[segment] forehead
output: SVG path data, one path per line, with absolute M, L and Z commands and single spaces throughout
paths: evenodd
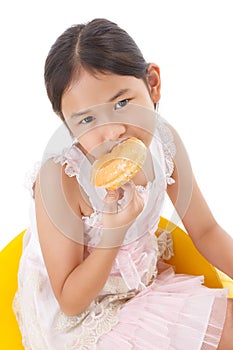
M 100 73 L 92 74 L 88 71 L 82 70 L 77 81 L 73 81 L 70 85 L 66 92 L 62 95 L 62 111 L 64 116 L 68 116 L 81 110 L 89 107 L 109 102 L 109 101 L 118 91 L 122 90 L 126 90 L 132 93 L 136 92 L 140 89 L 146 89 L 145 83 L 142 79 L 138 79 L 132 76 L 124 76 L 118 75 L 111 73 Z

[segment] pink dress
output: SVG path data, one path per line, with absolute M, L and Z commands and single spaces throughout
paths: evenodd
M 124 350 L 150 350 L 212 350 L 217 349 L 225 319 L 227 299 L 227 289 L 210 289 L 203 286 L 203 277 L 175 274 L 171 267 L 167 268 L 160 262 L 162 258 L 168 258 L 173 254 L 171 235 L 165 231 L 157 239 L 154 234 L 157 229 L 167 184 L 172 186 L 173 159 L 176 151 L 171 131 L 165 121 L 159 116 L 155 134 L 150 147 L 156 176 L 153 182 L 149 182 L 146 187 L 137 186 L 145 201 L 144 209 L 127 233 L 124 242 L 115 260 L 109 277 L 102 291 L 84 312 L 76 316 L 67 316 L 61 311 L 52 291 L 40 248 L 36 226 L 34 202 L 32 198 L 31 215 L 31 224 L 24 237 L 24 247 L 18 275 L 18 289 L 14 302 L 14 309 L 20 326 L 25 350 L 65 350 L 88 349 L 107 350 L 111 349 Z M 75 146 L 70 146 L 60 154 L 50 154 L 45 157 L 52 157 L 56 163 L 66 164 L 66 173 L 70 176 L 75 176 L 92 203 L 95 212 L 89 217 L 83 217 L 85 232 L 85 243 L 89 254 L 97 243 L 101 232 L 101 205 L 105 190 L 96 190 L 91 186 L 87 175 L 90 170 L 90 164 L 80 150 Z M 77 280 L 77 285 L 83 282 Z

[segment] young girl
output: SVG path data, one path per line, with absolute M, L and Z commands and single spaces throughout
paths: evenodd
M 49 52 L 45 66 L 45 82 L 49 98 L 55 112 L 63 121 L 73 140 L 70 146 L 64 145 L 61 138 L 53 151 L 48 147 L 34 182 L 31 215 L 32 222 L 24 237 L 24 247 L 19 270 L 19 284 L 14 303 L 14 307 L 21 330 L 25 349 L 55 350 L 72 349 L 113 349 L 194 350 L 233 349 L 233 309 L 231 300 L 227 300 L 227 290 L 204 288 L 202 277 L 175 274 L 172 268 L 163 262 L 163 257 L 172 255 L 171 237 L 164 231 L 158 239 L 154 234 L 157 228 L 166 190 L 184 225 L 197 248 L 211 263 L 233 278 L 233 240 L 215 221 L 197 185 L 183 144 L 174 128 L 159 116 L 157 108 L 160 97 L 160 73 L 157 65 L 146 63 L 136 44 L 129 35 L 115 24 L 105 19 L 96 19 L 88 23 L 70 27 L 59 37 Z M 143 167 L 134 178 L 117 190 L 106 191 L 91 184 L 90 175 L 92 164 L 103 155 L 111 151 L 116 145 L 132 136 L 141 140 L 147 146 L 147 157 Z

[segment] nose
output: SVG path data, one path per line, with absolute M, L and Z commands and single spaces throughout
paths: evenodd
M 103 137 L 105 141 L 109 141 L 118 139 L 120 138 L 124 135 L 126 131 L 126 127 L 122 124 L 108 124 L 110 125 L 105 125 L 102 130 L 103 132 Z

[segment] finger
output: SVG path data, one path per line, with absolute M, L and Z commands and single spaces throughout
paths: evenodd
M 104 202 L 104 213 L 113 214 L 118 212 L 118 204 L 119 194 L 117 190 L 113 190 L 115 191 L 108 191 L 105 197 Z
M 123 191 L 124 189 L 124 194 L 122 200 L 118 201 L 118 212 L 124 210 L 129 206 L 131 206 L 133 205 L 132 209 L 138 211 L 136 212 L 140 212 L 144 206 L 144 200 L 133 181 L 129 181 L 129 182 L 122 186 Z
M 120 188 L 121 189 L 121 193 L 118 204 L 119 204 L 120 208 L 119 206 L 118 210 L 123 210 L 129 205 L 133 198 L 134 197 L 135 185 L 132 181 L 129 181 Z

